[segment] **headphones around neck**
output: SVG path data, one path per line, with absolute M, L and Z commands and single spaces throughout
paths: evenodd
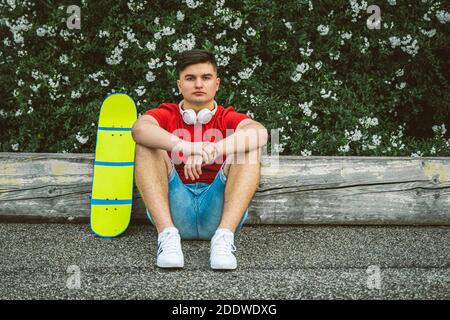
M 179 104 L 180 113 L 183 119 L 186 124 L 191 125 L 198 123 L 205 124 L 209 122 L 212 118 L 216 112 L 218 107 L 217 103 L 214 99 L 214 108 L 212 111 L 206 108 L 203 109 L 198 112 L 198 114 L 192 109 L 183 110 L 182 107 L 184 100 L 182 100 Z

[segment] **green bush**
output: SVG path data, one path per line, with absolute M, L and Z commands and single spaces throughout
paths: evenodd
M 269 129 L 280 128 L 280 143 L 274 147 L 283 154 L 316 155 L 450 156 L 450 139 L 447 131 L 450 112 L 448 24 L 450 17 L 444 2 L 430 1 L 379 1 L 373 4 L 362 1 L 279 1 L 233 0 L 206 1 L 178 0 L 142 1 L 9 1 L 0 1 L 0 117 L 2 126 L 0 151 L 41 152 L 94 152 L 97 121 L 101 103 L 110 93 L 120 91 L 129 94 L 136 102 L 139 114 L 164 102 L 178 102 L 174 59 L 177 53 L 192 48 L 204 48 L 213 51 L 219 63 L 219 73 L 222 83 L 216 99 L 222 106 L 233 105 L 239 112 L 246 112 Z M 68 7 L 75 4 L 81 9 L 81 29 L 69 29 L 66 21 L 73 22 Z M 370 4 L 379 6 L 381 17 L 380 29 L 370 29 L 372 11 L 366 12 Z

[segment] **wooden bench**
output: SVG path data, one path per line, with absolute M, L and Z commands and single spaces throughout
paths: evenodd
M 413 225 L 450 225 L 450 158 L 439 157 L 429 158 L 387 157 L 321 157 L 282 156 L 278 157 L 264 156 L 262 161 L 260 186 L 252 201 L 249 211 L 248 224 L 310 224 Z M 38 221 L 55 222 L 68 221 L 89 222 L 90 200 L 94 154 L 16 153 L 0 153 L 0 220 L 26 222 Z M 134 193 L 132 221 L 146 220 L 145 207 L 139 192 L 135 186 Z

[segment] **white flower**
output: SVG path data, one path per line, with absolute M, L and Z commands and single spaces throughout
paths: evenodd
M 63 64 L 67 64 L 69 61 L 68 56 L 66 54 L 62 54 L 59 59 L 60 63 Z
M 349 149 L 350 149 L 348 144 L 347 144 L 343 146 L 341 146 L 338 148 L 338 152 L 340 152 L 345 153 L 349 151 Z
M 411 157 L 422 157 L 423 155 L 424 154 L 420 151 L 415 152 L 417 153 L 413 153 L 412 152 Z
M 249 79 L 252 75 L 255 69 L 260 66 L 262 65 L 262 61 L 258 58 L 260 57 L 256 57 L 254 62 L 251 67 L 248 67 L 246 68 L 242 71 L 238 73 L 238 76 L 242 79 Z
M 328 34 L 329 30 L 329 27 L 328 26 L 320 25 L 319 25 L 317 29 L 318 32 L 319 30 L 319 34 L 323 36 Z
M 236 30 L 240 28 L 242 24 L 242 19 L 239 17 L 237 17 L 235 21 L 229 25 L 230 27 L 231 28 Z
M 54 81 L 51 77 L 48 81 L 49 86 L 54 89 L 58 88 L 59 86 L 59 80 Z
M 430 149 L 430 154 L 436 154 L 436 150 L 434 146 Z
M 365 128 L 368 128 L 373 126 L 377 126 L 378 124 L 378 119 L 376 117 L 372 118 L 368 117 L 363 117 L 358 120 L 361 125 Z
M 404 75 L 404 69 L 402 68 L 403 69 L 398 69 L 395 73 L 397 77 L 400 77 Z
M 79 131 L 76 135 L 76 139 L 79 143 L 84 144 L 87 142 L 89 137 L 85 137 L 81 136 L 81 134 Z
M 315 68 L 318 70 L 320 70 L 323 64 L 320 60 L 319 63 L 318 61 L 315 65 Z
M 156 43 L 152 42 L 147 42 L 145 46 L 146 46 L 146 48 L 150 51 L 154 51 L 156 48 Z
M 349 32 L 345 32 L 341 34 L 342 39 L 351 39 L 352 35 L 352 33 L 350 30 Z
M 107 31 L 100 30 L 98 36 L 99 34 L 99 38 L 109 37 L 110 35 L 111 34 Z
M 203 2 L 199 1 L 189 0 L 185 0 L 186 4 L 189 8 L 194 9 L 203 4 Z
M 215 55 L 216 61 L 218 66 L 227 66 L 229 64 L 230 58 L 231 57 L 221 54 L 217 55 Z
M 149 82 L 153 82 L 156 78 L 156 77 L 153 73 L 152 71 L 148 71 L 146 75 L 146 80 Z
M 329 53 L 330 59 L 333 60 L 339 60 L 340 55 L 340 51 L 336 51 L 338 52 L 336 54 L 332 52 Z
M 189 33 L 186 39 L 181 39 L 174 41 L 176 42 L 172 44 L 172 49 L 175 51 L 180 53 L 188 50 L 192 50 L 195 46 L 196 42 L 195 36 L 191 33 Z
M 77 90 L 78 91 L 72 91 L 71 94 L 71 98 L 73 99 L 77 99 L 81 97 L 81 93 Z
M 309 64 L 307 63 L 301 63 L 299 66 L 298 64 L 294 73 L 291 77 L 291 80 L 294 82 L 298 82 L 302 77 L 310 68 Z
M 306 73 L 310 68 L 308 63 L 302 63 L 299 65 L 297 65 L 296 70 L 298 72 L 302 73 Z
M 41 27 L 37 29 L 36 32 L 37 36 L 41 37 L 45 36 L 46 32 L 47 31 L 43 28 Z
M 367 38 L 368 37 L 364 37 L 364 44 L 361 49 L 361 53 L 365 53 L 370 46 L 370 44 Z
M 450 13 L 447 12 L 443 10 L 436 11 L 436 14 L 435 14 L 440 23 L 444 24 L 450 21 Z
M 173 28 L 168 27 L 164 27 L 160 32 L 163 36 L 167 36 L 171 35 L 175 33 L 175 29 Z
M 318 132 L 319 130 L 319 129 L 316 125 L 312 125 L 310 128 L 311 132 L 314 133 Z
M 30 84 L 30 89 L 34 92 L 36 93 L 40 87 L 41 85 L 42 84 L 33 85 L 35 84 L 31 85 Z
M 106 78 L 105 80 L 101 80 L 100 82 L 101 86 L 105 87 L 109 85 L 109 82 Z
M 396 5 L 396 0 L 388 0 L 388 3 L 392 6 Z
M 11 149 L 14 151 L 18 151 L 19 147 L 19 144 L 17 143 L 12 145 L 11 144 Z
M 164 64 L 163 63 L 159 61 L 161 60 L 158 58 L 151 58 L 150 62 L 148 62 L 149 69 L 155 69 L 160 67 Z
M 445 124 L 440 125 L 442 126 L 437 125 L 433 125 L 432 128 L 433 132 L 434 132 L 440 135 L 440 136 L 444 136 L 447 131 Z
M 394 48 L 400 45 L 401 43 L 400 39 L 398 37 L 392 36 L 394 37 L 390 37 L 389 40 L 391 44 L 391 47 Z
M 233 55 L 237 53 L 237 48 L 238 44 L 236 40 L 236 39 L 233 38 L 234 43 L 232 47 L 220 46 L 214 46 L 214 51 L 216 52 L 220 52 L 223 54 L 228 53 Z
M 311 108 L 310 110 L 311 105 L 312 107 L 313 101 L 308 101 L 310 102 L 299 103 L 298 105 L 302 111 L 305 116 L 310 117 L 312 113 Z
M 361 3 L 361 5 L 359 5 L 357 0 L 350 0 L 350 4 L 352 11 L 352 22 L 356 22 L 358 17 L 361 10 L 364 11 L 368 10 L 367 9 L 367 2 L 363 0 Z
M 305 149 L 301 151 L 301 156 L 311 156 L 312 154 L 313 153 L 309 150 Z
M 322 98 L 326 99 L 330 97 L 332 93 L 333 92 L 329 90 L 327 94 L 326 90 L 323 87 L 320 92 Z
M 373 135 L 372 138 L 372 142 L 374 146 L 379 146 L 381 143 L 381 136 L 375 135 Z
M 357 141 L 361 140 L 362 136 L 362 132 L 357 128 L 356 129 L 349 132 L 346 129 L 345 131 L 345 135 L 348 139 L 349 137 L 351 141 Z
M 292 26 L 291 22 L 286 22 L 284 23 L 285 25 L 288 30 L 292 30 L 293 27 Z M 283 20 L 284 22 L 284 19 Z
M 403 90 L 401 89 L 405 88 L 406 84 L 406 82 L 401 82 L 400 84 L 396 84 L 396 85 L 395 87 L 400 90 Z
M 216 39 L 220 39 L 222 37 L 226 35 L 227 31 L 226 30 L 222 30 L 224 31 L 216 35 Z
M 246 80 L 244 79 L 249 79 L 251 76 L 253 72 L 252 68 L 245 68 L 244 70 L 238 73 L 238 75 L 240 78 Z
M 306 50 L 303 48 L 299 48 L 300 53 L 304 56 L 308 56 L 309 57 L 312 53 L 314 50 L 309 48 L 309 46 L 311 42 L 309 40 L 307 44 L 307 48 Z
M 181 11 L 177 11 L 177 20 L 179 21 L 183 21 L 185 17 L 185 16 Z
M 428 31 L 425 30 L 421 28 L 419 28 L 422 34 L 423 34 L 429 37 L 430 38 L 432 38 L 436 33 L 436 29 L 432 29 Z
M 246 33 L 247 35 L 252 37 L 256 35 L 256 30 L 251 27 L 249 27 L 246 31 Z
M 403 51 L 413 56 L 413 57 L 418 53 L 419 47 L 417 44 L 417 40 L 413 40 L 410 34 L 400 39 L 394 36 L 389 38 L 390 43 L 392 48 L 397 48 L 395 47 L 401 46 L 402 51 Z
M 139 87 L 135 89 L 135 91 L 139 97 L 145 94 L 146 90 L 144 86 L 139 86 Z
M 123 49 L 121 48 L 121 44 L 118 45 L 120 46 L 115 47 L 111 54 L 111 56 L 106 58 L 106 62 L 110 65 L 118 65 L 123 59 L 122 55 Z

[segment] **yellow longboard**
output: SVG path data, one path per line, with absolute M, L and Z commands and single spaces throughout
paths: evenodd
M 98 125 L 91 199 L 91 228 L 96 235 L 108 238 L 118 236 L 124 232 L 128 226 L 131 218 L 133 189 L 134 169 L 135 143 L 131 134 L 131 129 L 137 118 L 136 106 L 130 97 L 122 93 L 117 93 L 107 97 L 101 107 Z

